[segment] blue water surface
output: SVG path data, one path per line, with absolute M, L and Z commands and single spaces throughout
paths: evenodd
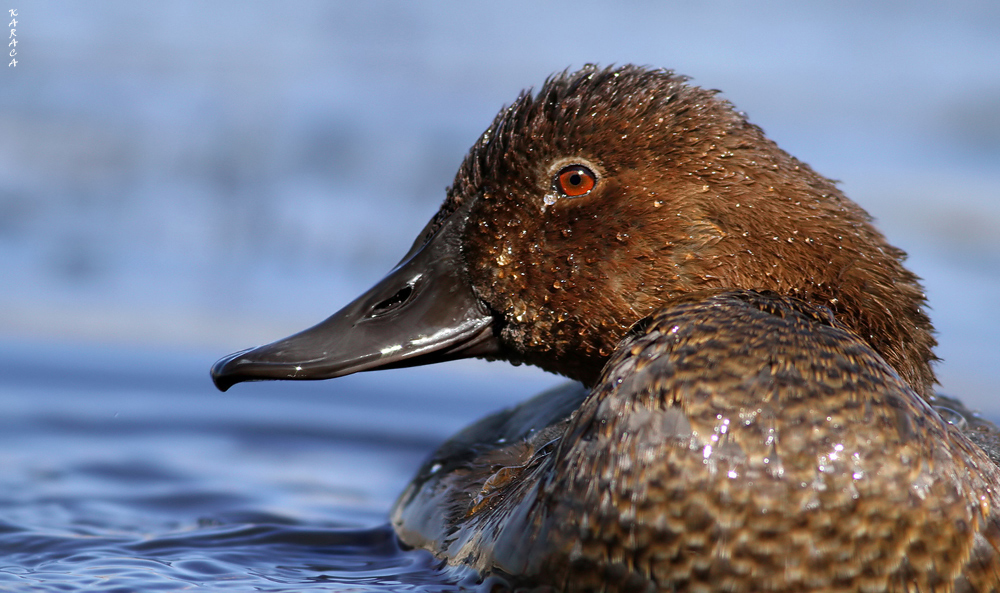
M 0 590 L 83 591 L 143 591 L 187 589 L 285 591 L 317 590 L 392 591 L 442 591 L 475 586 L 475 575 L 448 569 L 427 553 L 401 550 L 387 522 L 388 510 L 422 460 L 440 441 L 475 417 L 463 395 L 473 390 L 482 414 L 558 379 L 537 375 L 482 387 L 467 369 L 439 367 L 432 377 L 419 371 L 361 375 L 334 383 L 253 384 L 221 394 L 210 385 L 205 358 L 178 351 L 142 351 L 86 345 L 0 344 L 0 390 L 5 400 L 0 424 Z

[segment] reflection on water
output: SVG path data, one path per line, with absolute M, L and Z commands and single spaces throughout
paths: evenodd
M 221 395 L 212 388 L 207 371 L 213 355 L 131 351 L 101 347 L 0 343 L 0 391 L 3 395 L 0 441 L 0 590 L 33 587 L 41 591 L 146 591 L 204 587 L 211 590 L 301 591 L 307 589 L 373 591 L 447 590 L 474 585 L 474 575 L 447 569 L 427 553 L 400 550 L 385 515 L 424 457 L 444 438 L 476 417 L 552 383 L 555 378 L 512 379 L 504 389 L 475 387 L 476 377 L 461 369 L 438 366 L 432 375 L 392 371 L 321 383 L 269 383 L 245 385 Z M 447 383 L 449 394 L 432 387 Z

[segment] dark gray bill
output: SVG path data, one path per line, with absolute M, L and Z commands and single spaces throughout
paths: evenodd
M 366 293 L 320 324 L 282 340 L 229 355 L 216 363 L 210 372 L 216 387 L 223 391 L 241 381 L 280 379 L 308 380 L 332 378 L 366 370 L 414 366 L 462 358 L 496 355 L 498 346 L 493 330 L 493 317 L 488 309 L 475 294 L 466 277 L 460 255 L 459 232 L 463 221 L 454 216 L 422 247 L 415 247 L 397 267 Z

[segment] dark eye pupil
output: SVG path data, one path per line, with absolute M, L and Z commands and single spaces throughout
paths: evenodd
M 582 182 L 582 178 L 581 174 L 577 172 L 572 174 L 569 178 L 569 183 L 573 186 L 579 186 Z

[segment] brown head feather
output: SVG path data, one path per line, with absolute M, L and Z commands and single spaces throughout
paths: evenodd
M 879 352 L 913 388 L 927 397 L 934 383 L 931 324 L 924 312 L 925 298 L 917 277 L 902 266 L 905 253 L 887 243 L 866 212 L 843 195 L 834 184 L 780 149 L 728 102 L 668 71 L 629 66 L 601 69 L 591 66 L 549 78 L 537 93 L 526 92 L 502 111 L 468 153 L 439 215 L 439 221 L 469 200 L 473 200 L 463 244 L 468 270 L 477 292 L 501 318 L 505 357 L 591 383 L 629 326 L 658 309 L 666 300 L 691 291 L 726 288 L 771 290 L 830 308 L 838 318 Z M 577 163 L 591 167 L 599 178 L 593 191 L 579 199 L 554 196 L 552 177 L 561 165 Z

